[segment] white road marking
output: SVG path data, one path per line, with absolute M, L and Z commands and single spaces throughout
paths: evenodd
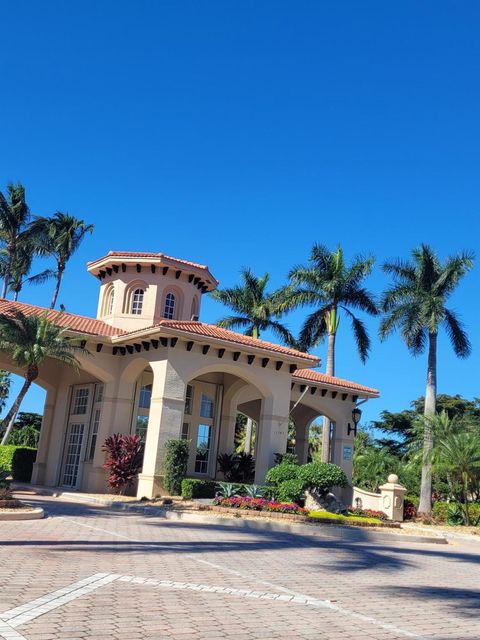
M 4 638 L 6 640 L 26 640 L 26 638 L 18 632 L 11 626 L 6 622 L 0 619 L 0 638 Z
M 229 573 L 246 579 L 255 581 L 259 583 L 292 596 L 292 601 L 320 608 L 328 609 L 341 614 L 349 618 L 354 618 L 361 621 L 408 638 L 413 638 L 417 640 L 423 640 L 423 637 L 415 633 L 385 622 L 372 616 L 365 615 L 332 603 L 328 600 L 318 599 L 292 590 L 277 584 L 262 580 L 254 576 L 233 570 L 228 567 L 202 559 L 188 553 L 187 557 L 193 561 L 211 566 L 224 572 Z M 163 544 L 160 542 L 156 544 L 148 543 L 144 543 L 140 540 L 109 530 L 79 522 L 70 518 L 59 516 L 59 518 L 73 522 L 77 525 L 94 530 L 100 531 L 109 535 L 124 539 L 136 544 L 140 544 L 148 548 L 157 548 Z M 172 583 L 173 584 L 184 584 L 182 583 Z M 229 588 L 229 592 L 233 591 Z

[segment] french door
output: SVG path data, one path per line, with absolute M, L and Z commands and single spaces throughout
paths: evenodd
M 94 385 L 79 385 L 73 387 L 66 436 L 63 462 L 60 481 L 60 485 L 66 487 L 76 489 L 80 486 L 83 461 L 85 458 L 85 450 L 87 442 L 88 428 L 90 421 L 93 397 Z

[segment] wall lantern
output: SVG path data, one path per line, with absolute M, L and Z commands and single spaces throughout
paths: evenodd
M 356 405 L 352 411 L 352 418 L 354 425 L 352 428 L 348 423 L 348 428 L 347 435 L 350 435 L 351 431 L 355 437 L 357 434 L 357 426 L 360 420 L 362 415 L 362 411 Z

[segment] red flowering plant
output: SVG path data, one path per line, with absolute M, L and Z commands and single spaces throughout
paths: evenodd
M 383 512 L 369 509 L 353 508 L 349 510 L 349 514 L 360 517 L 371 518 L 376 518 L 382 520 L 388 520 L 387 515 Z
M 143 459 L 144 446 L 140 437 L 136 435 L 114 434 L 106 439 L 102 450 L 107 453 L 106 459 L 103 467 L 109 471 L 108 480 L 109 485 L 112 491 L 116 493 L 122 494 L 127 487 L 131 487 L 134 483 L 142 467 Z
M 275 512 L 298 514 L 305 514 L 306 510 L 295 503 L 284 503 L 278 502 L 264 498 L 255 498 L 247 496 L 234 496 L 226 498 L 219 497 L 214 500 L 214 505 L 230 508 L 235 508 L 245 510 L 249 510 Z

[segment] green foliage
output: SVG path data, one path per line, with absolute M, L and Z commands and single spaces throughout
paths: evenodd
M 398 472 L 399 462 L 398 458 L 390 454 L 386 448 L 380 448 L 373 446 L 366 446 L 363 451 L 354 454 L 354 466 L 353 481 L 354 485 L 369 491 L 377 492 L 379 486 L 385 483 L 389 474 Z
M 381 519 L 372 517 L 372 518 L 361 516 L 336 514 L 325 511 L 311 511 L 308 513 L 308 517 L 316 520 L 341 524 L 355 524 L 361 526 L 383 524 Z
M 286 464 L 292 464 L 297 465 L 299 464 L 297 455 L 293 453 L 287 453 L 289 452 L 281 454 L 279 453 L 275 454 L 275 463 L 278 465 L 283 463 Z
M 465 524 L 465 511 L 463 507 L 460 503 L 440 501 L 433 502 L 432 514 L 434 519 L 439 522 L 453 524 L 453 520 L 460 520 L 458 514 L 462 515 L 462 518 L 459 524 Z M 469 508 L 469 517 L 472 524 L 478 524 L 480 521 L 480 503 L 470 503 Z
M 229 454 L 226 453 L 220 454 L 217 458 L 218 469 L 223 473 L 226 480 L 234 482 L 248 482 L 252 480 L 254 476 L 255 465 L 253 456 L 244 452 Z
M 273 467 L 268 471 L 266 475 L 266 479 L 267 483 L 277 486 L 286 481 L 295 479 L 298 477 L 300 466 L 295 464 L 286 463 L 282 463 L 278 465 Z
M 249 497 L 255 498 L 264 497 L 266 492 L 266 487 L 265 487 L 258 485 L 252 484 L 254 485 L 250 485 L 246 484 L 248 485 L 244 485 L 244 493 Z
M 8 489 L 10 485 L 10 472 L 2 469 L 0 467 L 0 490 L 3 489 Z
M 334 464 L 318 462 L 316 463 L 309 463 L 299 467 L 298 477 L 303 483 L 304 490 L 314 490 L 320 493 L 325 493 L 333 487 L 337 486 L 344 487 L 348 485 L 348 481 L 345 472 L 338 466 Z
M 448 505 L 447 516 L 447 523 L 454 526 L 459 525 L 464 525 L 464 515 L 462 509 L 460 505 L 456 503 L 452 503 Z
M 14 480 L 21 482 L 30 482 L 34 463 L 36 458 L 37 450 L 33 448 L 20 446 L 8 445 L 0 445 L 0 468 L 11 473 Z
M 26 426 L 33 426 L 36 430 L 40 431 L 42 424 L 42 415 L 34 412 L 18 412 L 14 425 L 14 429 L 21 429 Z
M 190 441 L 182 439 L 169 439 L 165 445 L 164 476 L 164 482 L 165 488 L 170 495 L 180 495 L 182 487 L 182 480 L 186 477 L 187 471 L 189 452 Z
M 40 433 L 33 425 L 28 425 L 19 429 L 14 429 L 11 433 L 9 440 L 10 444 L 20 446 L 24 446 L 28 447 L 37 448 L 39 439 Z
M 181 496 L 186 499 L 209 498 L 214 498 L 217 488 L 217 483 L 213 481 L 193 479 L 194 478 L 184 478 L 181 483 Z
M 292 479 L 281 482 L 276 489 L 276 498 L 282 502 L 294 502 L 303 504 L 304 494 L 304 482 L 299 479 Z

